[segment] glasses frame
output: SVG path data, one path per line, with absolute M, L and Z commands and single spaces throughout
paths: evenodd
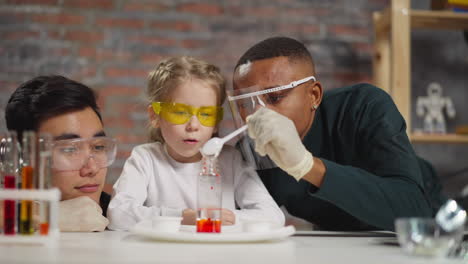
M 243 99 L 255 96 L 266 94 L 283 90 L 288 89 L 294 88 L 298 86 L 311 80 L 315 82 L 317 81 L 315 77 L 316 76 L 309 76 L 302 79 L 289 83 L 289 84 L 276 87 L 259 91 L 239 95 L 235 96 L 228 96 L 228 100 L 231 101 L 240 100 L 238 99 Z

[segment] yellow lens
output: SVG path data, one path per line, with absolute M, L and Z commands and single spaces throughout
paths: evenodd
M 197 114 L 197 116 L 201 124 L 205 126 L 214 126 L 216 123 L 217 116 L 216 115 L 216 109 L 213 107 L 204 107 L 200 108 Z
M 161 112 L 161 117 L 162 117 L 167 121 L 174 124 L 183 124 L 187 122 L 190 118 L 192 115 L 189 106 L 182 104 L 173 103 L 169 103 L 167 104 L 162 104 L 163 108 Z
M 197 116 L 201 124 L 205 126 L 212 127 L 216 125 L 222 118 L 222 107 L 210 106 L 208 107 L 201 107 L 198 111 Z

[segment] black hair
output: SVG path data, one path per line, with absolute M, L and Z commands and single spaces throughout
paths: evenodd
M 304 45 L 304 44 L 294 39 L 286 37 L 271 37 L 260 42 L 256 44 L 246 51 L 237 62 L 235 69 L 239 66 L 248 62 L 252 62 L 258 60 L 273 58 L 282 56 L 286 57 L 292 61 L 297 60 L 302 60 L 309 63 L 313 66 L 313 62 L 312 57 L 310 53 Z
M 39 76 L 23 83 L 15 90 L 8 101 L 5 112 L 6 125 L 9 130 L 15 130 L 19 134 L 27 130 L 32 130 L 37 131 L 41 123 L 49 118 L 74 111 L 82 110 L 88 107 L 92 108 L 102 122 L 101 114 L 97 105 L 94 91 L 85 85 L 61 76 L 56 75 L 54 76 Z

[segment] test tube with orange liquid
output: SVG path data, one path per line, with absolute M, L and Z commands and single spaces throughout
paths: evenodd
M 32 131 L 24 131 L 22 137 L 22 152 L 21 185 L 21 189 L 26 190 L 32 190 L 34 185 L 34 177 L 36 162 L 36 145 L 37 141 L 36 134 Z M 22 200 L 20 203 L 19 232 L 21 234 L 34 234 L 33 219 L 33 202 L 30 200 Z
M 217 157 L 213 156 L 204 156 L 202 162 L 202 170 L 198 176 L 197 195 L 197 221 L 196 228 L 197 232 L 208 233 L 221 233 L 221 220 L 222 198 L 222 186 L 221 178 L 217 166 Z
M 51 160 L 52 148 L 53 140 L 51 135 L 47 133 L 40 133 L 38 139 L 38 148 L 37 155 L 38 159 L 37 166 L 37 189 L 44 190 L 51 187 Z M 48 214 L 48 202 L 43 201 L 39 201 L 39 235 L 48 235 L 49 229 L 49 224 L 48 220 L 50 216 Z

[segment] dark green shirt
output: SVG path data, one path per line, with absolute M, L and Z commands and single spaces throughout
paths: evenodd
M 102 213 L 104 217 L 107 217 L 107 209 L 111 198 L 110 195 L 103 191 L 100 196 L 100 206 L 102 209 L 103 213 Z
M 297 181 L 278 168 L 258 171 L 263 182 L 277 203 L 285 206 L 289 213 L 309 221 L 324 229 L 333 230 L 360 230 L 375 229 L 394 230 L 394 220 L 399 217 L 416 216 L 432 216 L 442 199 L 440 195 L 440 185 L 431 166 L 417 157 L 406 134 L 406 124 L 389 95 L 380 89 L 368 84 L 360 84 L 325 92 L 321 105 L 316 111 L 315 119 L 303 142 L 306 148 L 316 157 L 321 159 L 327 168 L 322 186 L 318 188 L 304 180 Z

